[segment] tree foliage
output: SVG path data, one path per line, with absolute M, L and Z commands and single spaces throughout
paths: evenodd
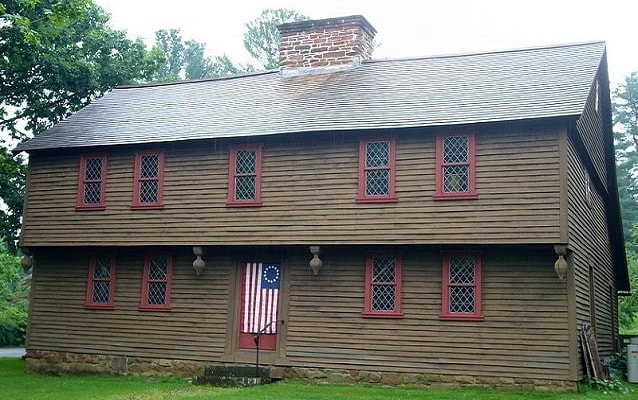
M 621 331 L 638 333 L 638 194 L 638 72 L 632 72 L 614 92 L 613 100 L 614 120 L 614 135 L 616 150 L 618 186 L 624 228 L 627 246 L 627 259 L 633 296 L 623 297 L 619 300 L 619 323 Z
M 90 0 L 4 0 L 0 9 L 0 59 L 0 129 L 8 131 L 14 138 L 25 139 L 21 126 L 35 135 L 84 106 L 116 85 L 138 81 L 146 81 L 151 77 L 157 62 L 141 40 L 133 41 L 127 39 L 124 31 L 113 30 L 107 24 L 109 16 Z
M 3 0 L 0 4 L 0 105 L 0 131 L 5 132 L 15 139 L 22 140 L 27 138 L 27 132 L 36 135 L 85 105 L 117 85 L 150 80 L 159 62 L 156 53 L 148 52 L 144 43 L 140 40 L 132 41 L 126 38 L 126 32 L 111 29 L 108 25 L 108 15 L 90 0 Z M 15 251 L 15 242 L 21 219 L 25 169 L 22 159 L 11 157 L 4 143 L 0 141 L 0 238 L 6 242 L 10 251 Z
M 178 29 L 163 29 L 156 32 L 156 42 L 152 50 L 161 61 L 158 69 L 152 78 L 154 82 L 178 81 L 184 79 L 198 79 L 242 73 L 253 69 L 248 66 L 236 65 L 225 55 L 212 58 L 205 56 L 206 44 L 192 40 L 184 41 Z
M 278 68 L 279 64 L 279 54 L 281 39 L 277 26 L 289 22 L 294 22 L 306 20 L 309 18 L 292 10 L 284 9 L 265 9 L 256 19 L 246 24 L 246 30 L 244 36 L 244 46 L 251 56 L 257 60 L 265 70 Z
M 24 344 L 26 330 L 28 310 L 28 302 L 30 282 L 31 275 L 23 272 L 18 257 L 12 255 L 6 252 L 4 248 L 0 245 L 0 346 L 19 345 Z
M 23 203 L 23 195 L 25 186 L 26 166 L 21 157 L 13 158 L 11 154 L 4 149 L 0 147 L 0 198 L 4 203 L 4 207 L 0 207 L 0 245 L 4 244 L 9 251 L 15 254 L 18 251 L 16 246 L 18 237 L 18 232 L 20 227 Z
M 618 188 L 621 205 L 625 238 L 628 243 L 632 240 L 631 230 L 634 225 L 638 223 L 638 96 L 638 72 L 634 72 L 626 77 L 624 82 L 615 89 L 613 99 L 614 121 L 614 138 L 616 150 Z

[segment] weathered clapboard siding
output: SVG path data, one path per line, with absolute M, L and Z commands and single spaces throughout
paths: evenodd
M 434 193 L 434 131 L 424 129 L 397 131 L 396 192 L 399 200 L 395 203 L 373 204 L 357 204 L 358 138 L 376 136 L 351 133 L 324 133 L 264 138 L 264 151 L 262 191 L 263 206 L 254 208 L 226 208 L 229 140 L 221 140 L 175 144 L 166 148 L 164 191 L 164 206 L 162 210 L 131 210 L 132 197 L 134 148 L 109 148 L 109 153 L 105 211 L 75 211 L 79 154 L 72 151 L 31 155 L 30 181 L 23 234 L 23 246 L 194 244 L 242 244 L 249 240 L 252 244 L 337 243 L 502 243 L 555 243 L 559 238 L 559 159 L 557 130 L 546 128 L 527 130 L 514 126 L 477 129 L 477 200 L 435 201 L 432 197 Z
M 591 191 L 591 207 L 586 201 L 585 167 L 579 158 L 573 145 L 570 142 L 568 177 L 569 183 L 568 200 L 569 226 L 569 241 L 573 251 L 574 280 L 576 309 L 576 320 L 579 327 L 584 323 L 589 323 L 594 327 L 601 355 L 611 355 L 614 350 L 615 327 L 616 311 L 613 305 L 616 301 L 615 295 L 616 291 L 613 275 L 613 263 L 604 202 L 595 185 L 590 185 Z M 590 270 L 594 277 L 590 278 Z M 591 282 L 595 285 L 592 289 Z
M 439 248 L 403 248 L 403 319 L 384 319 L 362 318 L 364 290 L 363 286 L 365 249 L 325 249 L 324 268 L 318 276 L 309 275 L 307 267 L 293 269 L 287 327 L 287 354 L 290 365 L 400 372 L 412 372 L 438 374 L 463 374 L 488 377 L 522 377 L 544 379 L 568 379 L 568 350 L 567 300 L 565 284 L 554 277 L 552 246 L 532 249 L 520 248 L 486 248 L 483 257 L 483 299 L 484 321 L 441 321 L 438 317 L 441 311 L 441 264 Z M 300 259 L 294 263 L 301 264 L 306 260 Z
M 191 267 L 192 255 L 188 255 L 186 248 L 175 248 L 175 260 L 172 287 L 172 308 L 170 312 L 139 311 L 144 249 L 119 250 L 115 252 L 118 259 L 114 310 L 96 310 L 84 308 L 86 290 L 89 252 L 82 248 L 72 252 L 50 250 L 39 254 L 34 277 L 30 316 L 29 349 L 77 352 L 159 358 L 202 360 L 217 359 L 224 351 L 229 292 L 229 268 L 217 268 L 196 279 Z M 221 265 L 230 265 L 229 261 L 221 257 L 214 257 L 209 261 Z
M 603 106 L 607 102 L 600 98 L 601 96 L 608 95 L 609 91 L 602 86 L 604 83 L 599 74 L 596 78 L 596 82 L 592 85 L 584 111 L 577 122 L 578 132 L 585 146 L 587 154 L 594 166 L 596 172 L 607 190 L 607 177 L 609 172 L 605 163 L 605 151 L 603 135 L 603 123 L 602 118 Z
M 138 311 L 144 247 L 119 251 L 115 310 L 90 310 L 84 308 L 89 249 L 80 249 L 73 253 L 50 251 L 39 256 L 36 268 L 28 349 L 208 361 L 228 361 L 223 349 L 231 339 L 227 332 L 237 335 L 237 327 L 227 329 L 239 307 L 231 299 L 237 298 L 230 272 L 244 261 L 260 259 L 258 254 L 285 254 L 283 267 L 288 270 L 289 281 L 282 299 L 288 310 L 280 332 L 287 336 L 281 361 L 283 365 L 324 368 L 348 368 L 373 371 L 408 372 L 536 379 L 567 380 L 569 366 L 566 286 L 556 279 L 553 270 L 553 251 L 551 247 L 483 247 L 483 299 L 484 321 L 441 321 L 441 247 L 402 246 L 403 264 L 402 319 L 363 318 L 365 255 L 367 251 L 393 248 L 362 246 L 327 246 L 323 252 L 324 267 L 319 275 L 313 275 L 308 266 L 306 246 L 283 249 L 252 249 L 214 248 L 215 256 L 207 257 L 209 266 L 199 278 L 192 272 L 190 248 L 173 247 L 176 257 L 171 312 Z M 66 284 L 63 291 L 55 284 L 62 281 Z

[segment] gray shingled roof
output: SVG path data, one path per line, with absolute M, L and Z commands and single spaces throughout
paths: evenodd
M 581 115 L 591 86 L 605 51 L 604 41 L 527 49 L 411 59 L 366 61 L 356 68 L 337 72 L 286 77 L 275 71 L 226 78 L 168 84 L 117 88 L 35 138 L 19 145 L 14 151 L 26 151 L 51 148 L 113 145 L 299 132 L 450 125 L 549 117 Z

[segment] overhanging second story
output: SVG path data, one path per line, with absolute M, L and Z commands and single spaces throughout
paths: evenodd
M 15 150 L 30 152 L 30 165 L 22 237 L 22 246 L 197 244 L 317 244 L 554 243 L 567 242 L 567 164 L 581 152 L 603 198 L 615 189 L 609 134 L 602 128 L 610 114 L 604 43 L 598 42 L 496 52 L 397 60 L 358 60 L 344 67 L 296 71 L 272 71 L 218 79 L 118 88 Z M 582 128 L 584 115 L 589 130 Z

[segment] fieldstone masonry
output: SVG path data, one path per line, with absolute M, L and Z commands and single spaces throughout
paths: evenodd
M 578 385 L 574 382 L 557 380 L 541 380 L 497 377 L 491 378 L 472 376 L 458 376 L 416 373 L 402 373 L 345 369 L 286 367 L 270 367 L 268 375 L 274 379 L 284 379 L 316 383 L 339 384 L 353 384 L 358 383 L 392 385 L 404 385 L 425 386 L 441 388 L 450 387 L 479 387 L 536 390 L 576 390 Z M 197 361 L 162 359 L 61 352 L 28 350 L 26 357 L 28 372 L 60 374 L 102 373 L 120 375 L 165 376 L 169 375 L 195 377 L 212 368 L 220 368 L 207 362 Z M 246 366 L 248 371 L 253 372 L 255 366 Z

